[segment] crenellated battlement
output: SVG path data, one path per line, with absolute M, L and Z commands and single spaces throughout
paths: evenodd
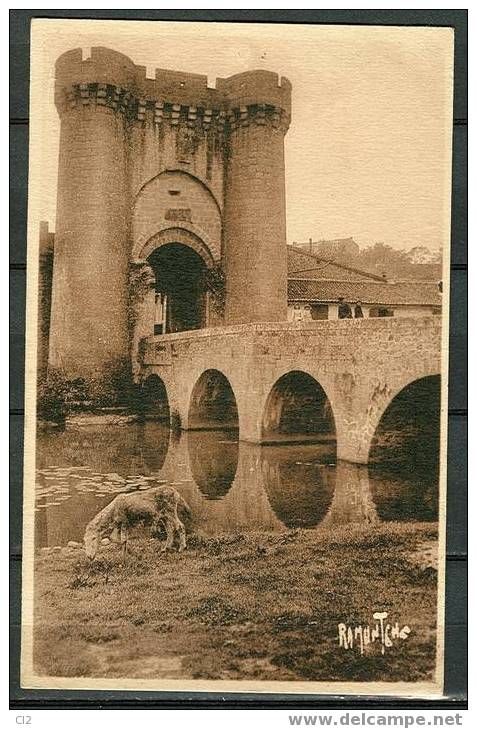
M 280 78 L 277 73 L 263 70 L 255 70 L 241 73 L 224 79 L 218 78 L 216 82 L 216 90 L 229 102 L 229 108 L 260 105 L 274 106 L 284 110 L 289 115 L 291 111 L 291 91 L 292 87 L 290 81 L 284 77 Z
M 260 70 L 237 74 L 228 78 L 217 78 L 216 88 L 209 87 L 207 76 L 157 68 L 155 72 L 155 78 L 147 78 L 145 66 L 137 66 L 125 55 L 103 47 L 93 47 L 89 58 L 83 60 L 83 54 L 80 48 L 69 51 L 58 58 L 56 68 L 55 102 L 60 113 L 71 108 L 92 104 L 108 107 L 128 113 L 131 119 L 143 121 L 149 109 L 156 123 L 160 123 L 164 118 L 169 118 L 174 125 L 184 116 L 190 124 L 200 120 L 206 127 L 214 119 L 222 126 L 228 117 L 234 127 L 238 123 L 269 118 L 275 122 L 288 124 L 291 107 L 291 83 L 285 78 L 280 78 L 276 73 Z

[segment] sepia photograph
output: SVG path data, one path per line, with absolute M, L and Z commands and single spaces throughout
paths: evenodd
M 31 29 L 30 168 L 29 172 L 21 683 L 24 688 L 167 690 L 440 697 L 443 691 L 452 111 L 454 37 L 448 27 L 33 19 Z

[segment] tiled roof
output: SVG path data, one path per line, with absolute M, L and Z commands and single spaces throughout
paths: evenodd
M 378 275 L 333 262 L 329 260 L 304 251 L 292 246 L 287 246 L 288 254 L 288 276 L 293 278 L 316 279 L 324 279 L 348 281 L 382 281 L 383 279 Z
M 440 306 L 443 301 L 437 283 L 416 281 L 408 282 L 362 281 L 350 281 L 323 279 L 299 279 L 291 276 L 288 280 L 288 301 L 296 301 L 337 302 L 340 297 L 351 303 L 360 302 L 364 304 L 387 305 L 417 305 Z

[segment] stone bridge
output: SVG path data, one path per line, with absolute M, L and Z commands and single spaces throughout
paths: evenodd
M 310 322 L 304 323 L 264 323 L 212 328 L 144 338 L 139 349 L 139 379 L 144 381 L 152 375 L 158 376 L 164 384 L 170 411 L 185 430 L 198 427 L 196 413 L 198 400 L 207 398 L 207 387 L 199 387 L 205 375 L 212 373 L 229 384 L 235 398 L 240 440 L 258 443 L 266 442 L 269 430 L 281 406 L 280 388 L 276 385 L 292 373 L 301 373 L 321 386 L 333 416 L 338 459 L 363 464 L 367 463 L 372 440 L 380 419 L 394 398 L 408 385 L 423 378 L 441 374 L 441 318 L 435 316 L 423 318 L 391 318 Z

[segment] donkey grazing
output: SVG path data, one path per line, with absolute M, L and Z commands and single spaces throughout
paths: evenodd
M 166 534 L 166 541 L 160 551 L 162 552 L 172 548 L 175 536 L 178 535 L 179 540 L 178 551 L 186 549 L 186 539 L 184 525 L 177 514 L 179 507 L 189 516 L 190 508 L 181 495 L 172 486 L 159 486 L 147 490 L 124 494 L 120 494 L 94 517 L 88 524 L 85 531 L 84 539 L 85 549 L 87 557 L 93 560 L 97 553 L 101 538 L 108 537 L 121 544 L 124 559 L 128 550 L 129 528 L 141 524 L 151 527 L 151 533 L 158 533 L 164 527 Z

